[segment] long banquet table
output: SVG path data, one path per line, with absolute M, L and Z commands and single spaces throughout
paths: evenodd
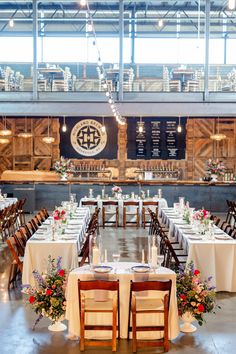
M 40 274 L 47 270 L 48 258 L 49 254 L 53 258 L 62 257 L 62 267 L 67 269 L 68 271 L 78 266 L 78 254 L 81 242 L 82 242 L 88 220 L 90 213 L 88 208 L 78 208 L 73 218 L 69 220 L 64 234 L 56 236 L 55 241 L 52 239 L 51 224 L 52 218 L 48 218 L 34 235 L 28 241 L 26 245 L 23 266 L 22 283 L 25 284 L 36 285 L 32 274 L 33 270 L 37 270 Z
M 223 291 L 236 292 L 236 241 L 229 236 L 220 229 L 214 226 L 214 239 L 211 240 L 202 238 L 200 235 L 194 233 L 190 226 L 188 227 L 186 223 L 175 214 L 173 208 L 161 209 L 161 215 L 162 219 L 169 227 L 169 236 L 177 239 L 188 254 L 187 263 L 193 260 L 194 266 L 200 270 L 203 278 L 206 279 L 212 275 L 212 283 L 215 284 L 217 291 Z
M 97 279 L 112 280 L 119 279 L 120 291 L 120 321 L 121 325 L 120 332 L 121 338 L 127 338 L 129 297 L 130 287 L 130 281 L 165 280 L 172 279 L 172 287 L 170 303 L 169 320 L 169 338 L 174 339 L 179 333 L 178 315 L 176 293 L 176 275 L 172 270 L 162 267 L 157 269 L 156 273 L 151 272 L 147 274 L 139 274 L 135 273 L 131 270 L 132 266 L 137 265 L 137 263 L 125 262 L 121 262 L 117 264 L 113 263 L 107 263 L 114 268 L 109 274 L 97 274 L 91 271 L 89 265 L 78 268 L 70 272 L 67 285 L 66 299 L 67 301 L 66 318 L 69 322 L 69 334 L 72 338 L 80 335 L 79 305 L 78 292 L 78 279 L 83 280 L 93 280 Z M 107 316 L 109 315 L 96 313 L 96 316 L 92 315 L 87 319 L 94 324 L 106 324 Z M 98 338 L 103 339 L 109 337 L 109 332 L 103 331 L 89 331 L 87 335 L 92 338 Z M 155 324 L 157 320 L 157 315 L 153 316 L 149 314 L 141 317 L 142 325 Z M 140 335 L 150 339 L 157 338 L 157 333 L 153 332 L 148 333 L 140 333 Z M 152 294 L 148 293 L 145 294 L 152 298 Z
M 103 202 L 110 201 L 114 201 L 118 202 L 119 222 L 118 221 L 119 226 L 123 226 L 123 218 L 124 202 L 129 201 L 134 202 L 138 202 L 139 204 L 138 209 L 139 207 L 139 219 L 141 224 L 141 216 L 142 212 L 143 202 L 158 202 L 159 204 L 159 209 L 165 208 L 169 207 L 168 206 L 166 199 L 157 197 L 141 199 L 140 198 L 118 199 L 113 197 L 107 198 L 99 198 L 101 197 L 93 198 L 85 197 L 80 200 L 80 206 L 82 206 L 82 202 L 84 201 L 89 202 L 87 201 L 97 202 L 98 208 L 102 209 Z M 127 208 L 127 212 L 134 210 L 135 206 L 128 206 Z M 109 221 L 114 221 L 115 216 L 109 215 L 108 214 Z M 135 219 L 135 215 L 132 219 L 128 214 L 129 220 L 134 221 Z M 103 213 L 100 213 L 100 223 L 101 221 L 101 214 Z M 152 209 L 151 205 L 149 209 Z

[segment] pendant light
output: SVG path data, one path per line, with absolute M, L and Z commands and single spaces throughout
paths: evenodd
M 225 134 L 221 134 L 219 131 L 219 127 L 220 123 L 219 120 L 219 116 L 218 119 L 216 122 L 216 131 L 218 131 L 214 134 L 210 135 L 210 139 L 217 141 L 220 141 L 226 139 L 226 135 Z
M 105 132 L 106 131 L 106 127 L 104 123 L 104 115 L 102 118 L 102 127 L 101 128 L 102 132 Z
M 3 136 L 10 136 L 12 133 L 13 132 L 9 129 L 7 129 L 7 121 L 6 117 L 2 117 L 3 123 L 3 129 L 0 130 L 0 135 Z
M 24 132 L 19 133 L 18 136 L 19 137 L 25 138 L 29 138 L 32 137 L 32 133 L 31 132 L 27 132 L 27 119 L 25 116 L 24 127 Z
M 177 128 L 177 132 L 180 133 L 182 132 L 181 119 L 179 115 L 179 120 Z
M 67 131 L 67 127 L 66 123 L 65 116 L 63 116 L 63 119 L 62 132 L 66 133 L 65 132 Z
M 140 119 L 138 123 L 138 129 L 139 133 L 143 133 L 144 129 L 144 123 L 142 121 L 142 117 L 140 117 Z
M 48 117 L 48 129 L 47 136 L 42 138 L 42 141 L 48 144 L 50 144 L 54 142 L 55 140 L 55 138 L 51 136 L 50 135 L 50 126 L 49 115 Z
M 0 144 L 6 144 L 10 142 L 10 139 L 6 138 L 4 138 L 0 137 Z

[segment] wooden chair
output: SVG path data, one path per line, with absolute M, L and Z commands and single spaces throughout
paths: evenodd
M 158 216 L 158 210 L 159 202 L 157 201 L 145 201 L 143 202 L 142 213 L 142 225 L 144 229 L 146 226 L 147 220 L 149 217 L 149 223 L 151 223 L 150 212 L 149 213 L 148 209 L 151 210 L 154 206 L 155 210 L 154 211 L 152 210 L 155 214 L 157 218 Z
M 168 280 L 169 281 L 157 281 L 135 282 L 131 281 L 130 289 L 129 310 L 128 333 L 128 340 L 130 331 L 132 330 L 132 348 L 133 352 L 136 352 L 138 347 L 155 347 L 164 346 L 164 350 L 166 353 L 169 349 L 168 328 L 169 305 L 170 301 L 172 281 Z M 137 325 L 137 315 L 140 315 L 141 323 L 143 314 L 150 314 L 161 315 L 164 319 L 163 323 L 159 325 L 147 326 Z M 142 331 L 150 331 L 152 332 L 157 331 L 163 331 L 163 339 L 157 340 L 143 340 L 137 339 L 137 333 Z M 155 299 L 150 299 L 142 297 L 139 298 L 136 293 L 144 292 L 145 291 L 154 291 L 163 292 L 161 299 L 160 296 L 160 292 Z M 131 327 L 130 320 L 130 314 L 132 314 L 132 325 Z
M 9 274 L 8 285 L 8 290 L 13 282 L 13 286 L 14 285 L 18 274 L 22 273 L 23 267 L 23 259 L 20 255 L 20 254 L 17 243 L 16 242 L 13 236 L 7 239 L 6 242 L 12 257 L 12 261 Z
M 139 226 L 139 202 L 131 201 L 127 201 L 123 203 L 123 227 L 125 228 L 128 223 L 131 224 L 136 224 L 137 229 Z M 135 216 L 135 221 L 133 221 L 127 220 L 127 216 Z
M 27 240 L 24 234 L 18 230 L 18 232 L 17 230 L 13 236 L 17 245 L 17 247 L 19 251 L 19 255 L 22 257 L 24 256 L 25 248 Z
M 95 211 L 98 206 L 98 202 L 96 201 L 89 200 L 87 201 L 83 200 L 81 203 L 82 208 L 83 207 L 87 207 L 89 208 L 91 213 L 95 212 Z
M 102 222 L 103 228 L 104 228 L 106 224 L 115 224 L 116 227 L 118 227 L 119 216 L 118 205 L 118 201 L 104 201 L 102 204 Z M 107 214 L 110 218 L 113 216 L 115 216 L 115 221 L 112 221 L 106 218 Z
M 79 279 L 78 284 L 79 297 L 80 311 L 80 351 L 84 351 L 85 346 L 112 346 L 112 352 L 116 351 L 116 342 L 117 328 L 118 330 L 118 339 L 120 335 L 120 327 L 119 304 L 119 280 L 113 281 L 96 280 L 88 281 L 80 281 Z M 90 313 L 112 313 L 112 325 L 89 325 L 85 323 L 86 319 L 86 314 Z M 85 332 L 90 330 L 94 330 L 101 331 L 105 330 L 107 331 L 112 330 L 112 340 L 89 340 L 85 338 Z M 94 291 L 105 290 L 113 293 L 113 297 L 108 299 L 104 301 L 97 301 L 93 296 L 93 298 L 86 296 L 86 291 L 90 291 L 92 290 Z

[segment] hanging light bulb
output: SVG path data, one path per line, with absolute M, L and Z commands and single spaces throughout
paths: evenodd
M 106 132 L 106 128 L 104 122 L 104 115 L 102 118 L 102 127 L 101 128 L 102 132 Z
M 63 123 L 62 128 L 62 132 L 66 132 L 67 130 L 67 126 L 65 120 L 65 116 L 63 116 Z
M 86 0 L 80 0 L 80 5 L 82 6 L 86 6 L 87 2 Z
M 181 119 L 179 115 L 179 120 L 177 128 L 177 132 L 180 133 L 182 132 Z
M 144 129 L 144 123 L 142 121 L 142 117 L 140 117 L 140 121 L 138 123 L 138 129 L 139 133 L 143 133 Z
M 235 0 L 229 0 L 228 3 L 228 9 L 230 10 L 234 10 L 235 8 Z
M 49 116 L 48 118 L 48 127 L 47 136 L 42 138 L 42 141 L 48 144 L 50 144 L 54 142 L 55 140 L 55 138 L 51 136 L 50 136 L 49 132 L 50 134 L 49 121 Z
M 110 94 L 107 90 L 106 95 L 106 97 L 109 97 Z
M 15 20 L 11 19 L 9 21 L 9 27 L 13 28 L 14 26 L 14 21 Z
M 18 136 L 19 137 L 25 138 L 29 138 L 32 137 L 32 133 L 31 132 L 27 132 L 27 119 L 25 116 L 24 127 L 24 132 L 19 133 Z
M 6 117 L 1 118 L 3 119 L 3 129 L 0 130 L 0 135 L 3 136 L 8 136 L 12 134 L 12 131 L 9 129 L 7 129 L 7 121 Z
M 227 138 L 225 134 L 221 134 L 219 131 L 219 126 L 220 122 L 219 121 L 219 116 L 218 119 L 216 123 L 217 127 L 216 131 L 217 130 L 218 131 L 214 134 L 210 135 L 210 139 L 217 141 L 219 141 L 223 140 Z
M 91 23 L 88 23 L 87 26 L 87 32 L 92 32 L 93 31 L 93 27 Z

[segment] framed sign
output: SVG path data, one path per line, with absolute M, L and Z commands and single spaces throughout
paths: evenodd
M 104 158 L 109 159 L 113 159 L 117 158 L 117 125 L 112 118 L 107 118 L 104 120 L 106 129 L 103 129 L 102 118 L 99 117 L 95 118 L 82 118 L 66 117 L 67 133 L 60 132 L 60 151 L 62 156 L 69 158 L 82 158 L 84 159 L 89 158 L 100 159 Z
M 182 132 L 177 134 L 178 118 L 172 117 L 158 118 L 160 117 L 145 117 L 142 121 L 144 125 L 141 134 L 138 128 L 140 122 L 139 118 L 132 117 L 128 119 L 127 137 L 128 145 L 128 151 L 127 153 L 128 159 L 177 159 L 175 160 L 185 159 L 186 139 L 186 126 L 187 118 L 181 118 Z

